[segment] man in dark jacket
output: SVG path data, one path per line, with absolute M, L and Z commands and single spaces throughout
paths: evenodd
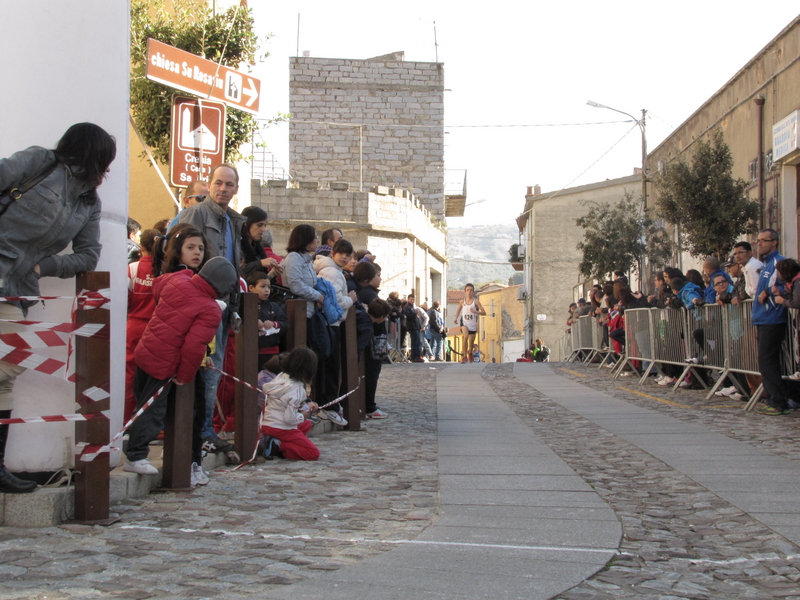
M 415 297 L 412 292 L 407 298 L 407 303 L 403 308 L 402 314 L 405 317 L 406 325 L 411 341 L 410 358 L 411 362 L 424 362 L 421 357 L 420 332 L 420 323 L 415 310 Z

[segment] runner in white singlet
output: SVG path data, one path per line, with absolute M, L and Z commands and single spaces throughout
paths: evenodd
M 462 334 L 462 344 L 461 346 L 462 358 L 461 362 L 469 362 L 469 353 L 474 342 L 478 327 L 478 315 L 487 315 L 478 298 L 475 296 L 473 284 L 469 283 L 465 287 L 465 298 L 461 302 L 455 318 L 455 324 L 460 325 Z

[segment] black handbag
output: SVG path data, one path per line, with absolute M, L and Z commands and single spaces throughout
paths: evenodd
M 58 164 L 57 160 L 37 175 L 28 180 L 20 186 L 8 189 L 0 193 L 0 217 L 7 211 L 11 204 L 20 198 L 26 193 L 32 189 L 52 173 Z

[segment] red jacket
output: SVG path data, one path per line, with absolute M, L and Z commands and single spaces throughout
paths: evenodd
M 146 320 L 150 319 L 155 308 L 155 301 L 153 297 L 153 283 L 154 279 L 152 275 L 153 265 L 153 259 L 151 255 L 144 256 L 138 261 L 128 265 L 128 318 L 134 318 Z
M 222 312 L 216 301 L 218 293 L 206 280 L 188 270 L 162 275 L 154 280 L 153 293 L 157 304 L 153 315 L 135 351 L 136 364 L 154 378 L 164 380 L 175 377 L 182 382 L 188 382 L 192 380 L 201 364 L 206 352 L 206 346 L 213 339 L 222 318 Z

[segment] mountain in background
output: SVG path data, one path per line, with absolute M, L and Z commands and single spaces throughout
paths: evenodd
M 487 226 L 457 227 L 448 227 L 447 242 L 447 255 L 449 262 L 447 273 L 447 289 L 460 289 L 470 281 L 478 287 L 482 284 L 493 282 L 508 284 L 509 277 L 514 277 L 516 273 L 509 263 L 509 249 L 511 245 L 519 242 L 518 227 L 513 223 L 508 225 L 500 224 Z M 522 283 L 522 273 L 517 273 L 518 283 Z M 502 263 L 500 264 L 480 264 L 482 263 Z

